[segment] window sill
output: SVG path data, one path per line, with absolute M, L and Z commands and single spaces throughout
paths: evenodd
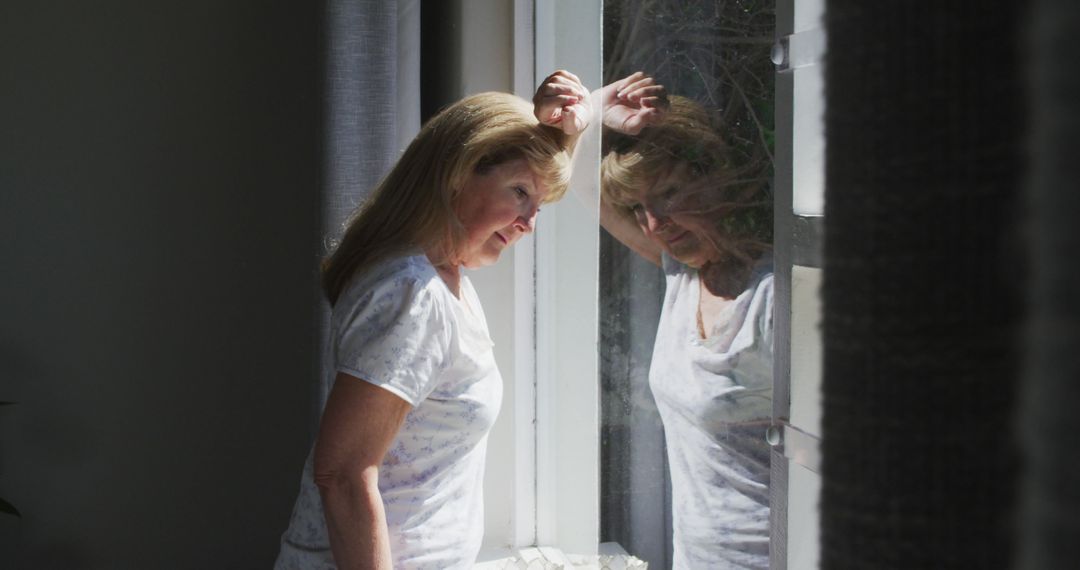
M 480 555 L 473 569 L 480 570 L 647 570 L 647 563 L 631 556 L 618 543 L 601 543 L 598 549 L 599 555 L 582 555 L 568 554 L 555 547 L 528 547 L 516 549 L 485 549 Z

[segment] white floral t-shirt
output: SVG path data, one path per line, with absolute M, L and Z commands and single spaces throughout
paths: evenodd
M 666 276 L 666 291 L 652 358 L 649 381 L 664 427 L 672 486 L 673 538 L 673 569 L 683 570 L 743 568 L 769 568 L 769 504 L 770 450 L 764 435 L 772 415 L 773 305 L 773 278 L 771 257 L 760 260 L 748 287 L 716 317 L 714 328 L 702 339 L 697 322 L 701 283 L 698 272 L 663 254 L 663 266 Z
M 471 568 L 483 537 L 482 485 L 487 435 L 495 420 L 501 401 L 502 381 L 495 363 L 490 336 L 475 290 L 465 276 L 461 283 L 462 300 L 453 295 L 425 256 L 419 254 L 385 260 L 358 277 L 341 296 L 332 311 L 330 347 L 333 376 L 339 371 L 387 389 L 413 406 L 380 466 L 379 486 L 385 509 L 395 569 L 442 569 Z M 321 500 L 313 479 L 313 457 L 309 452 L 290 524 L 283 536 L 275 569 L 336 569 L 331 555 Z

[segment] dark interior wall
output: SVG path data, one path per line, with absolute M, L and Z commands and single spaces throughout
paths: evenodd
M 421 85 L 421 121 L 425 122 L 445 107 L 457 101 L 462 95 L 462 44 L 461 31 L 462 9 L 461 0 L 421 0 L 421 74 L 423 78 Z
M 0 409 L 0 496 L 22 510 L 22 519 L 0 515 L 0 568 L 252 568 L 270 566 L 294 499 L 307 446 L 314 354 L 321 113 L 321 2 L 153 1 L 147 2 L 7 0 L 0 7 L 0 312 L 0 400 L 19 402 Z

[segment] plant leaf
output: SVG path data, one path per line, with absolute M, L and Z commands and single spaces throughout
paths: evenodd
M 15 516 L 21 518 L 21 515 L 17 509 L 12 505 L 6 501 L 0 498 L 0 512 L 7 513 Z

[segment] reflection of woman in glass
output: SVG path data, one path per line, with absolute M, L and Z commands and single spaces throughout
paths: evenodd
M 280 569 L 347 568 L 471 568 L 483 537 L 481 492 L 487 434 L 499 409 L 502 385 L 479 298 L 461 269 L 492 264 L 524 234 L 531 232 L 540 205 L 558 198 L 565 190 L 570 168 L 563 134 L 538 124 L 530 104 L 509 94 L 487 93 L 465 98 L 430 120 L 349 225 L 341 243 L 323 265 L 323 287 L 332 306 L 329 379 L 317 440 L 304 468 L 299 495 L 275 567 Z
M 601 224 L 617 239 L 665 271 L 666 288 L 648 380 L 663 422 L 672 481 L 674 568 L 767 568 L 769 563 L 769 451 L 763 436 L 772 411 L 772 326 L 771 205 L 764 184 L 740 180 L 711 116 L 701 106 L 685 98 L 672 97 L 666 105 L 663 90 L 638 73 L 600 90 L 607 135 L 602 170 Z

